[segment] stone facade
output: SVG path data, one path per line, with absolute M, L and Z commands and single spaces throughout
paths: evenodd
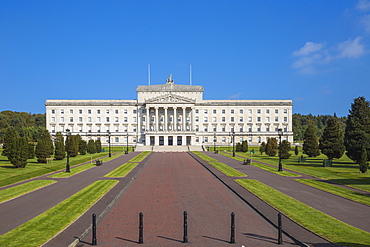
M 250 145 L 258 145 L 271 137 L 278 137 L 277 131 L 280 127 L 284 131 L 283 139 L 293 142 L 292 123 L 292 100 L 203 100 L 203 86 L 176 85 L 170 75 L 165 84 L 142 86 L 137 86 L 137 100 L 46 100 L 46 108 L 47 128 L 53 136 L 58 131 L 65 133 L 66 129 L 70 129 L 73 134 L 79 134 L 86 139 L 101 139 L 102 143 L 108 142 L 109 137 L 112 145 L 127 145 L 148 146 L 183 146 L 190 145 L 194 146 L 211 145 L 230 145 L 231 139 L 231 133 L 235 133 L 235 143 L 244 140 L 248 140 Z

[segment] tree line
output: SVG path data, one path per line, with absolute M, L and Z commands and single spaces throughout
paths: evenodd
M 27 164 L 29 159 L 33 159 L 36 157 L 38 163 L 47 163 L 47 160 L 51 158 L 57 160 L 63 160 L 66 156 L 66 152 L 70 157 L 74 157 L 79 154 L 84 156 L 87 152 L 91 154 L 100 153 L 102 149 L 101 142 L 99 139 L 95 141 L 91 139 L 88 142 L 82 139 L 80 135 L 70 135 L 65 139 L 61 132 L 57 132 L 55 136 L 54 143 L 49 132 L 46 128 L 36 142 L 31 142 L 27 137 L 19 135 L 13 126 L 7 128 L 4 137 L 4 139 L 2 155 L 7 157 L 12 165 L 17 168 L 24 168 Z
M 363 97 L 357 97 L 351 105 L 348 117 L 339 118 L 335 116 L 328 116 L 315 118 L 311 115 L 304 117 L 301 116 L 293 118 L 293 128 L 302 128 L 303 132 L 302 138 L 303 142 L 303 153 L 311 157 L 319 156 L 321 152 L 330 160 L 337 158 L 341 158 L 345 152 L 347 156 L 359 165 L 359 170 L 364 174 L 368 169 L 368 161 L 370 161 L 370 102 Z M 278 153 L 279 149 L 276 138 L 269 138 L 267 142 L 260 145 L 260 150 L 261 154 L 265 152 L 268 156 L 274 156 Z M 285 140 L 281 142 L 280 152 L 283 159 L 288 159 L 290 156 L 290 143 Z M 298 120 L 302 123 L 306 122 L 307 125 L 304 129 L 303 125 L 296 126 L 294 125 Z M 295 148 L 295 154 L 298 155 L 298 145 Z M 325 118 L 325 124 L 317 124 L 324 120 Z M 318 129 L 321 134 L 319 137 L 318 133 Z M 321 131 L 320 126 L 324 126 Z

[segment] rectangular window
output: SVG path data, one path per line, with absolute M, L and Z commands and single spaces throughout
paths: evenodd
M 217 122 L 217 118 L 215 117 L 213 117 L 213 122 Z
M 127 109 L 125 109 L 123 110 L 124 114 L 127 114 L 128 113 Z
M 284 114 L 287 114 L 288 112 L 288 110 L 286 109 L 284 109 Z
M 73 114 L 73 109 L 70 109 L 70 114 Z
M 226 132 L 226 129 L 224 125 L 222 128 L 222 132 Z
M 231 114 L 234 114 L 234 109 L 231 109 Z
M 261 117 L 257 117 L 257 122 L 261 122 Z
M 62 114 L 64 114 L 64 109 L 61 109 L 60 112 Z
M 268 109 L 266 109 L 266 114 L 269 114 L 270 112 L 270 110 Z
M 270 122 L 270 117 L 266 117 L 266 122 Z
M 226 137 L 222 137 L 222 143 L 225 143 L 226 141 Z
M 54 109 L 50 111 L 52 112 L 50 113 L 55 114 L 55 110 Z
M 82 114 L 82 109 L 79 109 L 79 114 Z
M 284 122 L 287 122 L 287 117 L 284 117 Z
M 83 131 L 82 126 L 79 126 L 79 132 L 82 132 Z
M 198 114 L 199 112 L 199 110 L 197 109 L 195 109 L 195 113 Z
M 249 125 L 248 132 L 252 132 L 252 127 L 250 126 Z
M 231 122 L 234 122 L 234 117 L 231 117 Z
M 215 109 L 213 109 L 213 114 L 217 114 L 217 110 Z
M 275 114 L 278 114 L 278 109 L 275 109 Z
M 204 109 L 204 114 L 208 114 L 208 110 L 206 109 Z
M 243 117 L 240 117 L 239 120 L 239 122 L 243 122 Z
M 63 122 L 64 122 L 64 117 L 61 117 L 60 121 Z
M 261 132 L 261 127 L 259 125 L 257 128 L 258 133 L 259 132 Z
M 102 113 L 101 112 L 98 108 L 97 113 L 98 114 Z
M 119 141 L 119 137 L 115 137 L 115 143 L 118 143 Z
M 146 120 L 145 116 L 142 117 L 142 122 L 145 122 Z
M 80 123 L 83 122 L 82 119 L 82 117 L 79 117 L 79 121 Z
M 222 122 L 225 122 L 226 121 L 224 116 L 223 118 L 222 116 Z
M 204 137 L 204 142 L 207 143 L 208 143 L 208 137 Z
M 55 120 L 55 117 L 52 117 L 51 119 L 51 123 L 52 121 L 54 124 Z
M 142 109 L 142 114 L 146 114 L 146 109 Z
M 208 132 L 208 126 L 204 126 L 204 132 Z
M 240 114 L 243 114 L 243 109 L 240 109 Z
M 110 118 L 108 117 L 106 117 L 106 122 L 110 122 Z
M 106 114 L 109 114 L 110 112 L 110 110 L 108 109 L 106 109 Z
M 97 117 L 97 122 L 101 122 L 101 118 L 99 117 Z
M 117 108 L 115 111 L 115 114 L 119 114 L 117 113 L 119 112 Z
M 270 127 L 268 126 L 266 126 L 266 132 L 269 132 L 270 131 Z
M 250 114 L 252 114 L 252 109 L 249 109 L 248 112 Z
M 217 127 L 215 125 L 213 128 L 213 132 L 217 132 Z
M 133 111 L 133 114 L 137 114 L 137 110 L 135 108 Z
M 197 131 L 199 131 L 199 126 L 197 124 L 195 127 L 195 131 L 199 132 Z
M 252 122 L 252 117 L 248 117 L 248 122 Z
M 208 122 L 208 117 L 204 117 L 204 122 Z
M 115 122 L 119 122 L 119 118 L 117 117 L 115 117 Z
M 128 120 L 128 118 L 126 117 L 124 117 L 124 122 L 127 122 Z
M 257 114 L 261 114 L 261 110 L 259 109 L 257 109 Z
M 275 117 L 275 122 L 279 122 L 279 121 L 278 117 Z
M 70 122 L 73 122 L 73 117 L 70 117 Z
M 88 114 L 91 114 L 91 109 L 88 109 Z
M 222 114 L 225 114 L 226 110 L 225 112 L 225 109 L 222 109 Z
M 137 122 L 137 118 L 135 117 L 133 117 L 133 122 L 137 123 L 135 122 Z
M 195 117 L 195 122 L 199 122 L 199 117 Z
M 241 132 L 243 132 L 243 127 L 241 126 L 239 130 Z

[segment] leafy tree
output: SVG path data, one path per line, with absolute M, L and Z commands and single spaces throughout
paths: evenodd
M 277 154 L 278 148 L 278 144 L 276 138 L 269 138 L 267 144 L 266 143 L 266 148 L 265 153 L 270 156 L 275 156 Z
M 326 126 L 322 135 L 319 141 L 319 148 L 323 154 L 327 156 L 330 161 L 334 158 L 340 158 L 343 156 L 345 149 L 343 142 L 343 132 L 341 128 L 341 124 L 342 124 L 339 120 L 333 117 L 327 120 Z
M 295 146 L 295 151 L 294 152 L 296 156 L 299 154 L 299 150 L 298 146 Z
M 235 147 L 235 151 L 238 152 L 242 152 L 242 147 L 241 143 L 237 142 L 239 143 L 236 143 Z
M 266 143 L 264 142 L 262 142 L 259 149 L 261 156 L 266 150 Z
M 67 138 L 66 142 L 67 152 L 69 153 L 70 157 L 76 157 L 78 154 L 79 148 L 79 144 L 80 136 L 78 135 L 71 135 Z
M 286 141 L 288 140 L 283 140 L 281 143 L 281 158 L 284 159 L 289 159 L 291 155 L 290 152 L 291 147 L 290 142 Z
M 315 129 L 313 124 L 310 124 L 307 128 L 304 134 L 303 153 L 308 155 L 310 157 L 315 157 L 321 154 L 320 153 L 318 146 L 318 140 L 316 134 Z
M 95 142 L 96 148 L 96 152 L 99 153 L 101 152 L 102 148 L 101 142 L 100 139 L 97 139 Z
M 359 163 L 360 167 L 360 171 L 363 173 L 364 173 L 368 170 L 368 166 L 367 159 L 368 155 L 365 147 L 362 147 L 361 154 L 361 159 Z
M 351 106 L 346 124 L 345 132 L 344 137 L 344 144 L 346 148 L 346 153 L 348 157 L 358 164 L 362 161 L 362 150 L 363 146 L 366 150 L 367 156 L 367 161 L 370 161 L 370 109 L 369 102 L 363 97 L 359 97 L 355 99 L 354 98 L 354 102 Z
M 45 130 L 40 138 L 37 143 L 35 153 L 39 163 L 47 163 L 47 162 L 46 158 L 50 158 L 53 151 L 53 145 L 50 134 L 48 130 Z
M 66 151 L 64 142 L 64 138 L 61 132 L 57 132 L 55 136 L 55 143 L 54 141 L 55 147 L 55 153 L 54 158 L 57 160 L 62 160 L 64 159 L 66 155 Z
M 95 143 L 93 139 L 90 139 L 88 142 L 87 147 L 87 151 L 89 154 L 93 154 L 96 153 L 96 147 Z
M 248 141 L 246 140 L 245 139 L 242 143 L 242 152 L 244 152 L 244 153 L 248 151 Z
M 13 140 L 18 136 L 14 127 L 8 127 L 5 133 L 4 137 L 4 141 L 2 155 L 4 156 L 8 156 L 8 151 L 12 145 Z M 8 158 L 9 160 L 9 157 Z
M 79 144 L 79 151 L 80 155 L 85 155 L 86 153 L 87 146 L 87 142 L 84 140 L 80 139 Z
M 35 157 L 35 144 L 31 142 L 29 142 L 28 145 L 28 159 L 34 159 Z
M 7 152 L 10 163 L 14 165 L 17 168 L 23 168 L 27 165 L 28 153 L 28 142 L 26 138 L 24 137 L 17 137 L 15 138 L 14 138 L 10 147 Z

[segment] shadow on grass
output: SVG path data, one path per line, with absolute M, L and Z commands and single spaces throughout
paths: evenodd
M 365 178 L 347 179 L 328 179 L 327 181 L 332 183 L 344 185 L 369 185 L 370 183 L 370 176 L 369 178 Z
M 362 247 L 369 247 L 370 245 L 370 244 L 361 244 L 355 243 L 341 242 L 337 242 L 339 243 L 335 243 L 341 246 L 347 246 Z

